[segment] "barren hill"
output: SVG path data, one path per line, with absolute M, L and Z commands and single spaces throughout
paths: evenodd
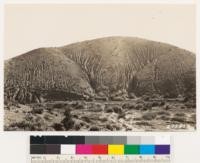
M 118 96 L 123 96 L 123 98 L 130 98 L 134 93 L 137 97 L 146 94 L 159 94 L 164 96 L 173 97 L 195 94 L 195 55 L 191 52 L 168 44 L 131 37 L 109 37 L 75 43 L 65 46 L 54 48 L 42 48 L 31 51 L 9 60 L 5 61 L 5 85 L 5 100 L 14 100 L 22 103 L 39 102 L 43 100 L 62 100 L 85 99 L 90 99 L 98 97 L 103 97 L 109 99 Z

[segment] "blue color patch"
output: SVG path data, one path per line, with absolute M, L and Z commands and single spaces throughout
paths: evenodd
M 155 145 L 140 145 L 140 154 L 149 155 L 154 155 L 155 153 Z

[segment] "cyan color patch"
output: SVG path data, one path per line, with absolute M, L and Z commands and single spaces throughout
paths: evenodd
M 155 153 L 155 145 L 140 145 L 140 154 L 149 155 L 154 155 Z

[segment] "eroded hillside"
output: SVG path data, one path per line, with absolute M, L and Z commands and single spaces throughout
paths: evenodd
M 42 48 L 31 51 L 27 53 L 11 59 L 5 62 L 5 99 L 11 100 L 15 100 L 22 103 L 39 102 L 43 100 L 84 98 L 82 99 L 99 98 L 105 98 L 109 99 L 116 98 L 128 98 L 134 95 L 138 96 L 155 93 L 165 96 L 172 97 L 176 97 L 179 95 L 194 94 L 195 90 L 195 55 L 190 52 L 171 45 L 137 38 L 125 37 L 109 37 L 100 39 L 81 42 L 57 48 Z

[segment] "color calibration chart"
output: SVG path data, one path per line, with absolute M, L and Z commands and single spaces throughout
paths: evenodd
M 30 136 L 30 155 L 31 163 L 171 163 L 171 147 L 170 136 L 155 136 L 157 137 L 149 136 Z

